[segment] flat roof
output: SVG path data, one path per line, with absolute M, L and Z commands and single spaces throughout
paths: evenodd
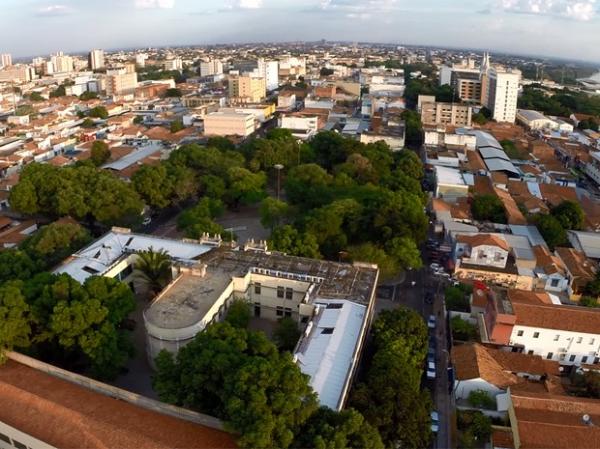
M 460 171 L 452 168 L 437 165 L 434 167 L 438 184 L 453 185 L 467 185 Z
M 479 151 L 484 160 L 496 158 L 508 161 L 510 160 L 505 151 L 497 148 L 489 147 L 483 147 L 485 148 L 480 148 Z
M 538 245 L 547 246 L 546 242 L 540 233 L 536 226 L 530 225 L 509 225 L 511 232 L 515 235 L 523 236 L 528 238 L 530 245 L 534 246 Z
M 586 256 L 593 259 L 600 259 L 600 233 L 580 231 L 568 231 L 567 233 L 571 242 L 575 248 L 585 253 Z
M 522 116 L 524 118 L 529 121 L 538 120 L 544 120 L 553 121 L 547 117 L 539 111 L 533 110 L 520 109 L 517 111 L 518 115 Z
M 319 397 L 320 404 L 327 406 L 335 410 L 339 410 L 344 396 L 344 388 L 350 375 L 354 357 L 359 344 L 367 310 L 366 306 L 343 300 L 318 300 L 319 312 L 307 328 L 294 356 L 302 372 L 310 376 L 310 384 Z
M 490 172 L 499 171 L 505 171 L 509 172 L 513 174 L 520 175 L 520 171 L 516 168 L 514 164 L 508 160 L 505 160 L 497 158 L 491 159 L 484 159 L 485 164 Z
M 152 144 L 138 149 L 122 157 L 115 161 L 110 163 L 104 164 L 101 168 L 114 170 L 119 171 L 131 166 L 151 155 L 161 150 L 162 146 L 160 145 Z
M 82 283 L 89 277 L 93 275 L 102 275 L 116 262 L 126 255 L 136 252 L 152 249 L 156 251 L 166 251 L 172 259 L 191 262 L 214 247 L 194 242 L 176 240 L 147 235 L 130 233 L 125 230 L 114 229 L 67 259 L 54 270 L 55 274 L 65 273 Z
M 208 269 L 205 275 L 201 276 L 185 273 L 180 276 L 158 297 L 149 305 L 144 314 L 145 318 L 152 323 L 162 328 L 171 329 L 178 329 L 188 327 L 201 321 L 226 288 L 231 282 L 231 276 L 217 269 Z

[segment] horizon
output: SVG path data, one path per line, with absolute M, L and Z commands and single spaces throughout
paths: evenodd
M 493 0 L 486 1 L 464 0 L 448 4 L 442 0 L 424 0 L 417 6 L 406 0 L 311 0 L 299 5 L 288 0 L 229 0 L 216 7 L 207 1 L 177 0 L 107 0 L 100 5 L 89 0 L 65 0 L 54 3 L 43 0 L 6 0 L 3 9 L 5 23 L 0 31 L 0 52 L 13 54 L 17 60 L 61 51 L 84 54 L 94 48 L 119 49 L 179 47 L 263 43 L 314 42 L 324 39 L 331 42 L 357 42 L 482 51 L 526 57 L 559 59 L 567 61 L 600 64 L 600 47 L 595 44 L 600 23 L 599 4 L 596 0 Z M 16 39 L 12 36 L 25 34 L 33 37 L 29 39 Z

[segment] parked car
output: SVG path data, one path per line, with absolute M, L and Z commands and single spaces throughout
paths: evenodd
M 431 264 L 430 265 L 430 269 L 435 272 L 441 268 L 441 266 L 437 263 L 433 263 Z
M 152 221 L 151 217 L 147 217 L 143 219 L 142 224 L 144 226 L 148 226 Z
M 428 320 L 427 324 L 429 329 L 434 329 L 436 326 L 436 318 L 434 315 L 430 315 L 428 319 Z
M 432 292 L 428 291 L 425 295 L 425 302 L 429 304 L 433 304 L 434 300 L 434 295 Z
M 431 420 L 431 431 L 436 434 L 439 430 L 439 415 L 437 411 L 433 410 L 430 414 Z
M 436 377 L 436 369 L 435 362 L 427 362 L 427 369 L 426 374 L 428 379 L 435 379 Z

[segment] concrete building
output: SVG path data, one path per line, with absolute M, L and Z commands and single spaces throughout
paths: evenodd
M 173 57 L 166 59 L 163 63 L 164 70 L 169 71 L 179 71 L 183 70 L 183 63 L 181 58 L 179 57 Z
M 221 61 L 217 59 L 211 59 L 207 61 L 200 61 L 200 76 L 204 77 L 218 75 L 223 74 L 223 65 Z
M 467 197 L 469 196 L 469 187 L 463 175 L 459 170 L 448 167 L 438 166 L 434 166 L 435 182 L 435 197 L 447 199 L 450 201 L 454 201 L 458 198 Z
M 26 65 L 11 65 L 13 66 L 8 66 L 1 70 L 0 71 L 0 82 L 28 82 L 36 78 L 35 71 L 33 68 Z
M 521 71 L 514 69 L 509 69 L 491 68 L 488 73 L 487 88 L 487 96 L 482 95 L 488 108 L 492 111 L 492 118 L 499 122 L 503 122 L 514 123 L 516 119 L 518 94 L 521 75 Z
M 96 70 L 101 69 L 105 67 L 105 58 L 104 51 L 99 49 L 94 49 L 89 53 L 88 58 L 88 65 L 91 70 Z
M 133 95 L 138 85 L 138 81 L 136 70 L 132 71 L 125 67 L 113 69 L 107 71 L 105 90 L 107 95 L 110 96 Z
M 260 60 L 259 64 L 259 68 L 261 75 L 265 78 L 266 86 L 266 90 L 271 91 L 277 89 L 279 86 L 279 65 L 278 61 L 274 60 Z
M 448 125 L 460 127 L 471 127 L 472 110 L 471 106 L 452 103 L 432 102 L 426 102 L 421 104 L 421 120 L 424 125 Z
M 559 128 L 559 124 L 555 121 L 547 117 L 543 114 L 535 110 L 531 110 L 519 109 L 517 112 L 516 119 L 519 123 L 528 128 L 532 130 L 540 130 L 547 129 L 554 130 Z
M 266 84 L 265 79 L 261 77 L 241 76 L 234 75 L 229 78 L 229 96 L 232 101 L 256 103 L 263 101 L 266 96 Z
M 310 377 L 310 384 L 319 396 L 320 403 L 335 410 L 343 408 L 358 362 L 362 348 L 373 314 L 375 289 L 378 277 L 377 266 L 356 263 L 352 265 L 301 258 L 269 253 L 265 245 L 251 243 L 242 250 L 216 248 L 198 258 L 196 264 L 175 267 L 174 281 L 162 291 L 144 311 L 144 323 L 147 333 L 147 349 L 150 362 L 163 349 L 175 353 L 209 325 L 223 319 L 231 303 L 236 300 L 246 300 L 256 318 L 274 322 L 282 317 L 290 317 L 303 328 L 303 333 L 294 351 L 294 360 L 302 371 Z
M 12 66 L 12 55 L 7 53 L 3 53 L 5 54 L 0 54 L 0 68 Z
M 299 139 L 306 140 L 315 135 L 319 129 L 319 117 L 316 115 L 312 116 L 310 115 L 282 114 L 279 119 L 278 127 L 287 129 L 291 132 L 293 136 Z
M 591 308 L 563 305 L 549 294 L 520 290 L 499 290 L 490 293 L 484 316 L 484 335 L 482 335 L 482 342 L 517 348 L 528 354 L 540 355 L 548 360 L 554 360 L 566 365 L 581 364 L 598 364 L 600 360 L 600 310 Z
M 146 64 L 146 60 L 148 59 L 148 55 L 145 53 L 137 53 L 135 57 L 135 64 L 141 68 L 144 68 Z
M 215 112 L 209 114 L 204 117 L 204 134 L 210 136 L 231 136 L 235 135 L 245 137 L 247 137 L 255 132 L 255 118 L 254 114 L 250 113 L 220 112 Z
M 70 55 L 65 55 L 62 51 L 51 56 L 51 62 L 53 66 L 55 73 L 69 73 L 73 71 L 74 67 L 73 59 Z

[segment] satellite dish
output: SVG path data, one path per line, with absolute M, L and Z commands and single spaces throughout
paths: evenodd
M 589 414 L 584 414 L 582 418 L 584 423 L 585 424 L 590 425 L 591 423 L 591 419 Z

